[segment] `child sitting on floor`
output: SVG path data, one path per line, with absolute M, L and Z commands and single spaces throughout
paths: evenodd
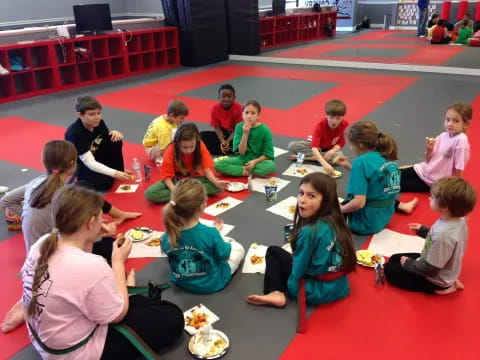
M 446 24 L 445 20 L 438 20 L 437 24 L 438 25 L 433 28 L 431 36 L 431 44 L 447 44 L 453 39 L 447 34 Z
M 147 156 L 151 159 L 156 161 L 156 163 L 160 165 L 162 161 L 163 154 L 166 148 L 171 142 L 173 140 L 174 134 L 177 128 L 184 120 L 184 119 L 189 113 L 187 106 L 181 100 L 171 100 L 167 107 L 167 113 L 156 118 L 149 125 L 143 139 L 143 143 Z
M 165 151 L 160 173 L 160 180 L 148 188 L 145 192 L 145 197 L 149 200 L 156 203 L 163 203 L 169 201 L 170 197 L 170 193 L 178 177 L 195 177 L 205 185 L 208 195 L 214 195 L 220 192 L 227 186 L 228 182 L 223 180 L 217 179 L 213 171 L 213 160 L 204 143 L 200 140 L 200 136 L 196 125 L 192 123 L 187 123 L 180 126 L 175 135 L 173 142 L 169 145 Z
M 73 143 L 77 149 L 79 161 L 76 175 L 77 181 L 96 190 L 102 191 L 110 189 L 114 182 L 114 178 L 122 180 L 131 180 L 131 176 L 124 171 L 124 167 L 122 150 L 123 142 L 122 144 L 123 134 L 116 130 L 110 131 L 102 119 L 102 106 L 96 99 L 90 96 L 80 96 L 77 100 L 75 107 L 78 114 L 77 120 L 67 128 L 65 135 L 65 139 Z
M 195 293 L 210 293 L 218 291 L 225 287 L 238 267 L 245 254 L 243 246 L 235 241 L 225 241 L 220 234 L 218 229 L 201 224 L 199 220 L 206 206 L 207 196 L 205 188 L 201 182 L 195 179 L 183 179 L 177 183 L 172 191 L 171 200 L 163 209 L 163 219 L 166 231 L 162 239 L 162 250 L 167 254 L 171 271 L 170 280 L 177 285 Z
M 346 105 L 340 100 L 330 100 L 325 105 L 325 111 L 326 117 L 318 122 L 314 130 L 312 141 L 294 141 L 289 143 L 288 149 L 295 154 L 290 156 L 290 159 L 296 160 L 298 152 L 305 153 L 305 160 L 309 160 L 318 161 L 323 167 L 328 174 L 335 175 L 335 169 L 331 166 L 336 164 L 336 160 L 344 154 L 340 151 L 345 144 L 344 131 L 348 127 L 348 123 L 344 118 L 346 111 Z
M 416 192 L 429 193 L 431 184 L 443 177 L 456 176 L 462 177 L 463 172 L 466 167 L 470 157 L 470 146 L 466 132 L 472 118 L 473 112 L 471 104 L 461 102 L 450 105 L 445 113 L 444 122 L 445 132 L 439 135 L 435 138 L 426 137 L 425 161 L 413 165 L 401 166 L 401 175 L 400 192 Z M 417 204 L 419 199 L 415 198 L 408 202 L 396 202 L 396 209 L 406 213 L 411 213 Z
M 458 31 L 458 36 L 454 43 L 456 43 L 460 44 L 467 45 L 468 43 L 469 38 L 472 37 L 473 33 L 472 28 L 467 25 L 469 24 L 468 20 L 464 20 L 460 25 Z
M 409 224 L 410 229 L 418 235 L 426 238 L 425 245 L 421 254 L 415 253 L 394 254 L 384 268 L 386 278 L 391 284 L 408 290 L 443 295 L 452 293 L 458 290 L 463 290 L 464 286 L 458 279 L 461 270 L 462 260 L 466 250 L 468 234 L 468 229 L 465 216 L 473 210 L 476 202 L 476 194 L 474 188 L 462 178 L 456 177 L 449 177 L 438 180 L 431 188 L 430 206 L 432 210 L 441 213 L 441 218 L 436 221 L 430 229 L 417 223 Z
M 339 164 L 351 169 L 350 176 L 346 191 L 348 195 L 341 206 L 341 210 L 346 216 L 348 225 L 353 232 L 360 234 L 371 234 L 379 232 L 388 224 L 395 210 L 395 200 L 400 190 L 400 173 L 395 162 L 398 158 L 396 143 L 390 135 L 379 131 L 376 125 L 370 121 L 361 121 L 349 126 L 346 131 L 346 136 L 352 150 L 357 156 L 351 165 L 345 157 L 339 159 Z
M 215 128 L 215 132 L 209 131 L 204 131 L 200 133 L 203 141 L 212 155 L 217 155 L 226 154 L 231 152 L 233 136 L 236 124 L 242 121 L 242 105 L 235 101 L 235 90 L 233 86 L 229 84 L 223 84 L 219 89 L 218 98 L 220 102 L 214 105 L 211 111 L 211 120 L 210 125 Z
M 238 177 L 253 174 L 261 176 L 265 176 L 274 172 L 276 168 L 274 158 L 274 153 L 272 135 L 270 130 L 267 125 L 260 123 L 261 106 L 256 100 L 249 100 L 243 107 L 243 122 L 236 124 L 233 142 L 233 151 L 238 153 L 236 156 L 226 159 L 218 161 L 215 165 L 215 169 L 224 174 Z
M 266 255 L 266 270 L 264 280 L 264 295 L 250 295 L 247 299 L 248 303 L 256 305 L 270 305 L 278 307 L 285 307 L 288 296 L 296 298 L 299 291 L 300 280 L 306 277 L 305 286 L 307 304 L 318 304 L 330 302 L 346 297 L 350 292 L 348 280 L 346 275 L 355 269 L 356 261 L 355 253 L 351 234 L 340 211 L 336 188 L 336 183 L 330 176 L 320 173 L 313 173 L 306 176 L 301 180 L 294 217 L 294 228 L 290 239 L 293 255 L 280 247 L 276 246 L 268 247 Z

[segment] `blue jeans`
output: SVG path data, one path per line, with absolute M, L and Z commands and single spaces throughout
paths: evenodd
M 425 35 L 427 34 L 426 29 L 427 22 L 428 16 L 428 7 L 427 7 L 423 9 L 419 8 L 419 14 L 417 30 L 417 36 Z

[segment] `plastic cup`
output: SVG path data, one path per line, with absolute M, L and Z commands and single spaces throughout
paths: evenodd
M 297 155 L 296 165 L 297 167 L 301 167 L 303 163 L 305 156 L 305 154 L 300 152 Z
M 277 198 L 277 189 L 278 189 L 277 185 L 265 185 L 265 192 L 266 198 L 269 203 L 275 202 Z

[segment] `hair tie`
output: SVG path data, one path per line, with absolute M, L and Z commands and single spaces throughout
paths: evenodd
M 56 227 L 54 227 L 51 232 L 53 234 L 57 235 L 59 233 L 59 229 Z
M 60 171 L 57 169 L 53 169 L 52 172 L 54 174 L 58 174 Z
M 176 203 L 172 200 L 170 200 L 169 203 L 170 204 L 174 207 L 176 206 Z

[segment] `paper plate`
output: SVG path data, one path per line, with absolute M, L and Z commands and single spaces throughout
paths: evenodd
M 146 227 L 138 227 L 130 229 L 125 233 L 125 236 L 129 238 L 134 242 L 138 242 L 147 240 L 152 236 L 154 232 L 153 230 Z
M 356 253 L 357 263 L 362 266 L 372 268 L 376 267 L 374 262 L 370 263 L 372 264 L 366 262 L 367 259 L 371 259 L 372 256 L 377 256 L 380 260 L 380 264 L 384 265 L 385 261 L 385 260 L 384 256 L 377 254 L 375 254 L 369 250 L 357 250 Z
M 188 345 L 188 349 L 193 356 L 199 359 L 217 359 L 225 355 L 228 350 L 229 346 L 229 339 L 224 332 L 217 330 L 213 329 L 208 332 L 208 335 L 205 335 L 202 331 L 191 337 Z
M 227 185 L 226 189 L 227 191 L 234 192 L 239 192 L 247 189 L 248 185 L 244 183 L 240 182 L 231 182 Z
M 341 177 L 342 176 L 342 172 L 341 172 L 337 170 L 335 170 L 335 175 L 330 175 L 327 171 L 323 170 L 322 169 L 322 173 L 332 176 L 332 178 L 337 179 Z
M 203 304 L 199 304 L 184 312 L 185 327 L 184 330 L 191 335 L 194 335 L 200 332 L 205 326 L 210 326 L 214 323 L 219 320 L 219 317 L 210 310 Z M 197 322 L 196 319 L 201 319 L 195 317 L 201 317 L 202 320 Z

